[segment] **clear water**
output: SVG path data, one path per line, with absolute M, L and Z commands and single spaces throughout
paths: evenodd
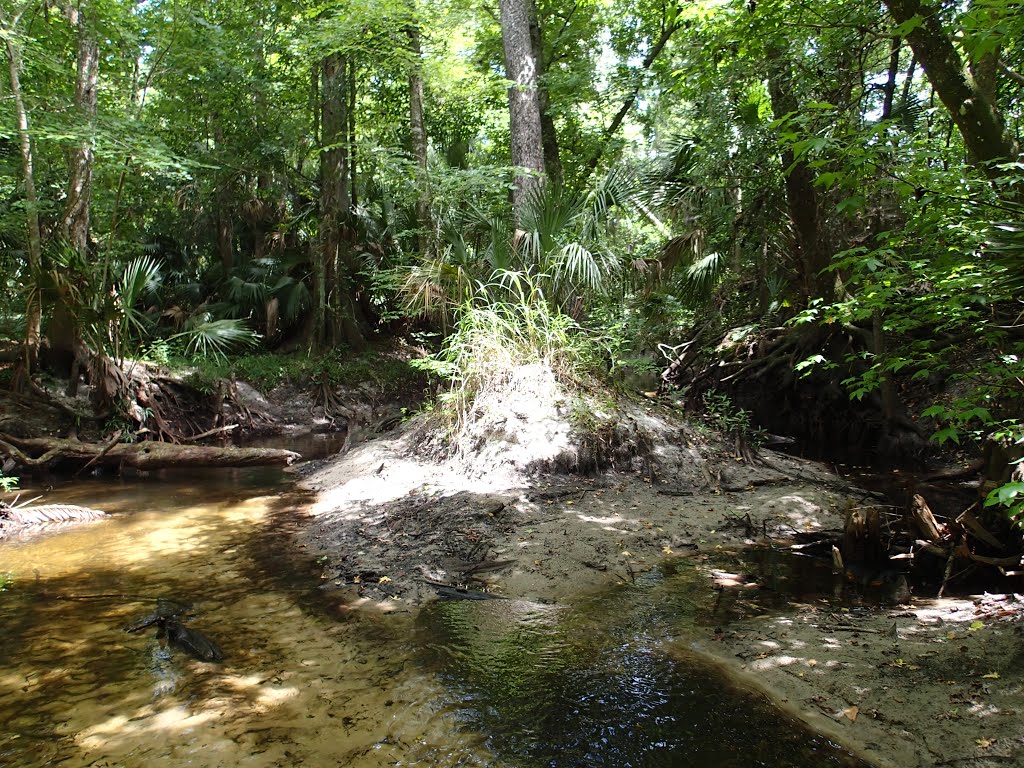
M 137 481 L 83 481 L 54 488 L 45 499 L 87 505 L 114 512 L 114 519 L 0 546 L 0 573 L 12 574 L 0 597 L 0 766 L 354 766 L 864 766 L 789 720 L 760 697 L 739 691 L 685 650 L 684 633 L 702 607 L 693 603 L 685 574 L 658 578 L 559 608 L 515 601 L 437 602 L 418 613 L 372 614 L 345 611 L 317 588 L 315 564 L 294 549 L 290 535 L 304 500 L 278 472 L 249 470 L 157 474 Z M 164 645 L 152 630 L 129 635 L 122 627 L 151 610 L 160 597 L 194 602 L 190 625 L 214 639 L 226 652 L 224 664 L 205 664 Z

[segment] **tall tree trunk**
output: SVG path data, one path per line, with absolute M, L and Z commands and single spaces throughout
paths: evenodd
M 787 146 L 780 155 L 784 173 L 787 205 L 795 236 L 795 244 L 798 256 L 802 295 L 805 300 L 816 298 L 831 298 L 829 277 L 822 271 L 830 265 L 831 256 L 820 227 L 820 209 L 814 173 L 804 160 L 796 158 L 794 152 Z M 783 53 L 769 52 L 768 84 L 774 116 L 777 120 L 798 111 L 790 66 Z
M 1017 160 L 1021 149 L 1012 136 L 1006 132 L 1004 121 L 996 104 L 985 91 L 985 82 L 980 83 L 966 71 L 951 37 L 942 24 L 936 8 L 921 0 L 884 0 L 897 24 L 906 24 L 917 16 L 923 21 L 907 32 L 906 38 L 936 92 L 962 136 L 971 160 L 980 166 L 989 177 L 994 179 L 1004 174 L 995 165 Z
M 94 154 L 91 135 L 87 135 L 67 152 L 68 168 L 68 181 L 65 206 L 57 229 L 69 245 L 79 254 L 81 264 L 86 264 L 88 258 Z M 69 2 L 65 9 L 68 22 L 76 33 L 78 44 L 74 106 L 81 125 L 87 128 L 90 134 L 95 125 L 97 107 L 98 45 L 94 29 L 85 7 L 81 8 Z M 62 286 L 53 299 L 53 311 L 47 327 L 47 335 L 50 351 L 45 364 L 56 374 L 69 376 L 69 393 L 73 395 L 77 390 L 76 349 L 81 342 L 81 326 L 77 308 L 72 300 L 70 289 Z
M 425 255 L 429 249 L 431 225 L 430 216 L 430 191 L 428 171 L 428 147 L 424 114 L 424 88 L 421 63 L 422 53 L 419 28 L 411 24 L 407 29 L 410 51 L 413 57 L 413 65 L 409 73 L 409 102 L 411 150 L 416 166 L 418 193 L 416 203 L 416 213 L 418 228 L 418 249 L 421 255 Z
M 529 12 L 531 44 L 538 69 L 538 104 L 540 112 L 541 135 L 545 167 L 548 178 L 559 187 L 563 181 L 563 174 L 556 128 L 550 110 L 550 101 L 548 89 L 545 81 L 547 66 L 544 54 L 543 33 L 535 0 L 527 0 Z
M 508 90 L 510 111 L 511 159 L 516 171 L 513 193 L 513 208 L 518 216 L 528 193 L 543 186 L 545 170 L 538 88 L 538 67 L 530 37 L 530 0 L 500 0 L 500 18 L 507 77 L 512 83 Z
M 358 205 L 357 184 L 357 150 L 356 139 L 357 95 L 356 68 L 354 58 L 350 55 L 347 59 L 348 67 L 348 85 L 346 93 L 346 114 L 347 118 L 345 138 L 348 162 L 350 207 L 345 210 L 350 211 Z
M 355 298 L 355 272 L 351 246 L 350 210 L 351 206 L 348 145 L 350 84 L 348 75 L 349 59 L 335 52 L 321 62 L 322 83 L 321 117 L 322 149 L 320 155 L 320 243 L 322 251 L 317 265 L 316 286 L 316 303 L 317 325 L 314 337 L 314 347 L 323 349 L 345 340 L 353 349 L 361 350 L 365 345 L 359 323 L 359 312 Z
M 8 59 L 12 94 L 14 102 L 20 144 L 28 235 L 28 268 L 30 279 L 36 286 L 31 290 L 26 303 L 26 331 L 24 348 L 26 372 L 31 372 L 37 363 L 41 337 L 41 305 L 37 279 L 41 276 L 42 242 L 39 214 L 39 204 L 34 178 L 32 145 L 27 112 L 20 83 L 21 55 L 14 36 L 18 17 L 10 19 L 0 10 L 0 21 L 4 28 L 4 41 Z
M 234 223 L 232 213 L 232 196 L 230 184 L 224 173 L 220 171 L 217 175 L 214 197 L 215 213 L 215 228 L 216 250 L 221 263 L 223 274 L 226 279 L 234 266 Z M 215 114 L 211 118 L 214 125 L 213 129 L 217 152 L 221 154 L 225 145 L 224 131 L 219 119 L 219 115 Z
M 84 257 L 88 249 L 93 168 L 93 157 L 92 136 L 87 136 L 68 152 L 69 177 L 66 203 L 60 222 L 59 230 L 73 248 Z M 91 131 L 95 124 L 97 105 L 98 46 L 92 26 L 83 11 L 70 1 L 66 7 L 66 15 L 78 38 L 78 44 L 75 97 L 75 109 L 83 124 Z

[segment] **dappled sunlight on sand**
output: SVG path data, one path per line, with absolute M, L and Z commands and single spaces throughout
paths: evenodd
M 799 495 L 792 494 L 779 497 L 778 502 L 784 509 L 782 515 L 795 530 L 806 532 L 831 527 L 828 515 L 821 506 Z
M 297 505 L 255 489 L 248 498 L 235 498 L 231 487 L 196 488 L 164 483 L 117 489 L 104 497 L 114 519 L 7 547 L 3 569 L 14 572 L 13 587 L 0 593 L 0 643 L 19 652 L 4 658 L 0 674 L 0 762 L 21 767 L 117 765 L 122 768 L 251 766 L 258 768 L 297 764 L 368 768 L 402 763 L 444 766 L 497 765 L 474 733 L 453 733 L 449 712 L 432 704 L 443 699 L 443 687 L 408 663 L 407 619 L 399 614 L 386 626 L 377 625 L 371 617 L 401 609 L 395 602 L 364 600 L 343 624 L 309 608 L 304 597 L 310 590 L 308 565 L 293 564 L 277 518 L 271 518 L 272 504 Z M 224 649 L 224 664 L 202 663 L 157 638 L 155 627 L 128 634 L 123 628 L 152 611 L 159 597 L 194 604 L 187 625 L 216 641 Z M 74 504 L 97 498 L 105 488 L 89 481 L 67 499 Z

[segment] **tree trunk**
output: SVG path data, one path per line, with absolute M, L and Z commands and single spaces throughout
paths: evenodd
M 419 27 L 412 25 L 407 28 L 410 49 L 414 62 L 409 74 L 409 101 L 411 153 L 416 164 L 418 194 L 416 202 L 416 214 L 418 227 L 417 242 L 421 256 L 426 255 L 429 249 L 431 225 L 430 216 L 430 191 L 428 171 L 428 146 L 425 126 L 424 109 L 424 88 L 422 72 L 422 55 Z
M 91 204 L 94 157 L 91 135 L 87 135 L 67 152 L 68 180 L 65 205 L 57 229 L 70 247 L 78 254 L 81 265 L 88 264 Z M 67 20 L 77 34 L 78 44 L 74 106 L 81 123 L 91 131 L 95 125 L 97 107 L 98 45 L 94 30 L 82 10 L 69 3 L 66 9 Z M 69 290 L 62 288 L 53 300 L 53 311 L 47 329 L 50 352 L 45 362 L 48 368 L 59 376 L 69 376 L 69 393 L 77 390 L 77 377 L 73 377 L 76 350 L 81 343 L 81 328 L 76 307 Z
M 87 255 L 89 237 L 93 163 L 92 137 L 88 136 L 68 152 L 69 177 L 66 202 L 60 223 L 59 230 L 68 243 L 83 257 Z M 97 106 L 98 44 L 88 21 L 74 5 L 69 3 L 66 9 L 68 20 L 78 37 L 77 71 L 75 93 L 75 109 L 81 118 L 81 122 L 91 130 L 95 123 Z
M 518 217 L 527 194 L 544 186 L 544 158 L 538 88 L 538 63 L 534 54 L 530 34 L 530 0 L 500 0 L 500 18 L 507 78 L 512 83 L 508 90 L 510 113 L 511 161 L 516 168 L 513 192 L 513 207 Z
M 1015 161 L 1021 152 L 1017 142 L 1006 131 L 1005 124 L 996 104 L 985 94 L 984 81 L 980 84 L 965 72 L 964 65 L 951 37 L 943 27 L 937 9 L 920 0 L 884 0 L 897 24 L 904 24 L 919 16 L 922 22 L 906 33 L 906 38 L 936 92 L 962 136 L 971 160 L 982 168 L 989 177 L 995 179 L 1004 174 L 995 164 Z
M 797 160 L 793 151 L 787 147 L 781 154 L 782 167 L 785 174 L 785 186 L 788 210 L 793 227 L 798 258 L 802 296 L 805 301 L 815 298 L 831 298 L 832 291 L 829 287 L 829 276 L 821 272 L 830 265 L 830 254 L 825 244 L 819 221 L 820 208 L 813 170 L 802 160 Z M 789 64 L 782 53 L 770 54 L 768 82 L 774 117 L 778 120 L 798 110 Z
M 232 215 L 232 195 L 229 181 L 221 170 L 217 175 L 214 197 L 215 213 L 215 228 L 216 250 L 222 266 L 223 277 L 227 278 L 234 266 L 234 225 Z M 225 144 L 224 132 L 218 114 L 212 115 L 214 138 L 218 154 L 223 151 Z
M 39 214 L 39 204 L 34 178 L 32 145 L 27 112 L 20 83 L 21 53 L 15 43 L 14 31 L 18 18 L 9 19 L 0 11 L 0 21 L 4 28 L 4 41 L 8 58 L 12 95 L 14 102 L 20 144 L 28 235 L 28 265 L 29 278 L 32 284 L 26 303 L 26 331 L 24 349 L 26 372 L 30 373 L 37 364 L 41 335 L 41 303 L 38 288 L 38 280 L 41 274 L 42 242 Z
M 344 340 L 354 349 L 360 350 L 365 346 L 358 320 L 358 309 L 354 298 L 355 280 L 354 260 L 351 255 L 350 196 L 349 156 L 348 152 L 350 124 L 348 112 L 350 89 L 347 58 L 337 53 L 326 56 L 321 65 L 322 83 L 321 120 L 322 146 L 320 157 L 321 252 L 316 276 L 318 324 L 313 338 L 316 348 L 323 349 Z
M 529 4 L 531 45 L 537 65 L 538 76 L 538 106 L 540 111 L 541 135 L 545 169 L 549 180 L 559 187 L 563 181 L 563 174 L 556 128 L 550 110 L 549 94 L 545 80 L 547 66 L 544 55 L 543 33 L 535 0 L 527 0 Z

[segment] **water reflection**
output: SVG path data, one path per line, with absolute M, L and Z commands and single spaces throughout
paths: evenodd
M 621 588 L 570 609 L 555 609 L 510 601 L 436 603 L 421 613 L 418 629 L 425 663 L 468 703 L 461 714 L 462 727 L 488 733 L 488 746 L 499 755 L 515 758 L 519 766 L 666 766 L 748 768 L 755 766 L 866 766 L 827 741 L 809 734 L 761 698 L 732 688 L 702 662 L 671 644 L 671 632 L 683 615 L 675 612 L 678 607 L 690 607 L 687 600 L 672 601 L 671 594 L 685 594 L 678 581 Z

